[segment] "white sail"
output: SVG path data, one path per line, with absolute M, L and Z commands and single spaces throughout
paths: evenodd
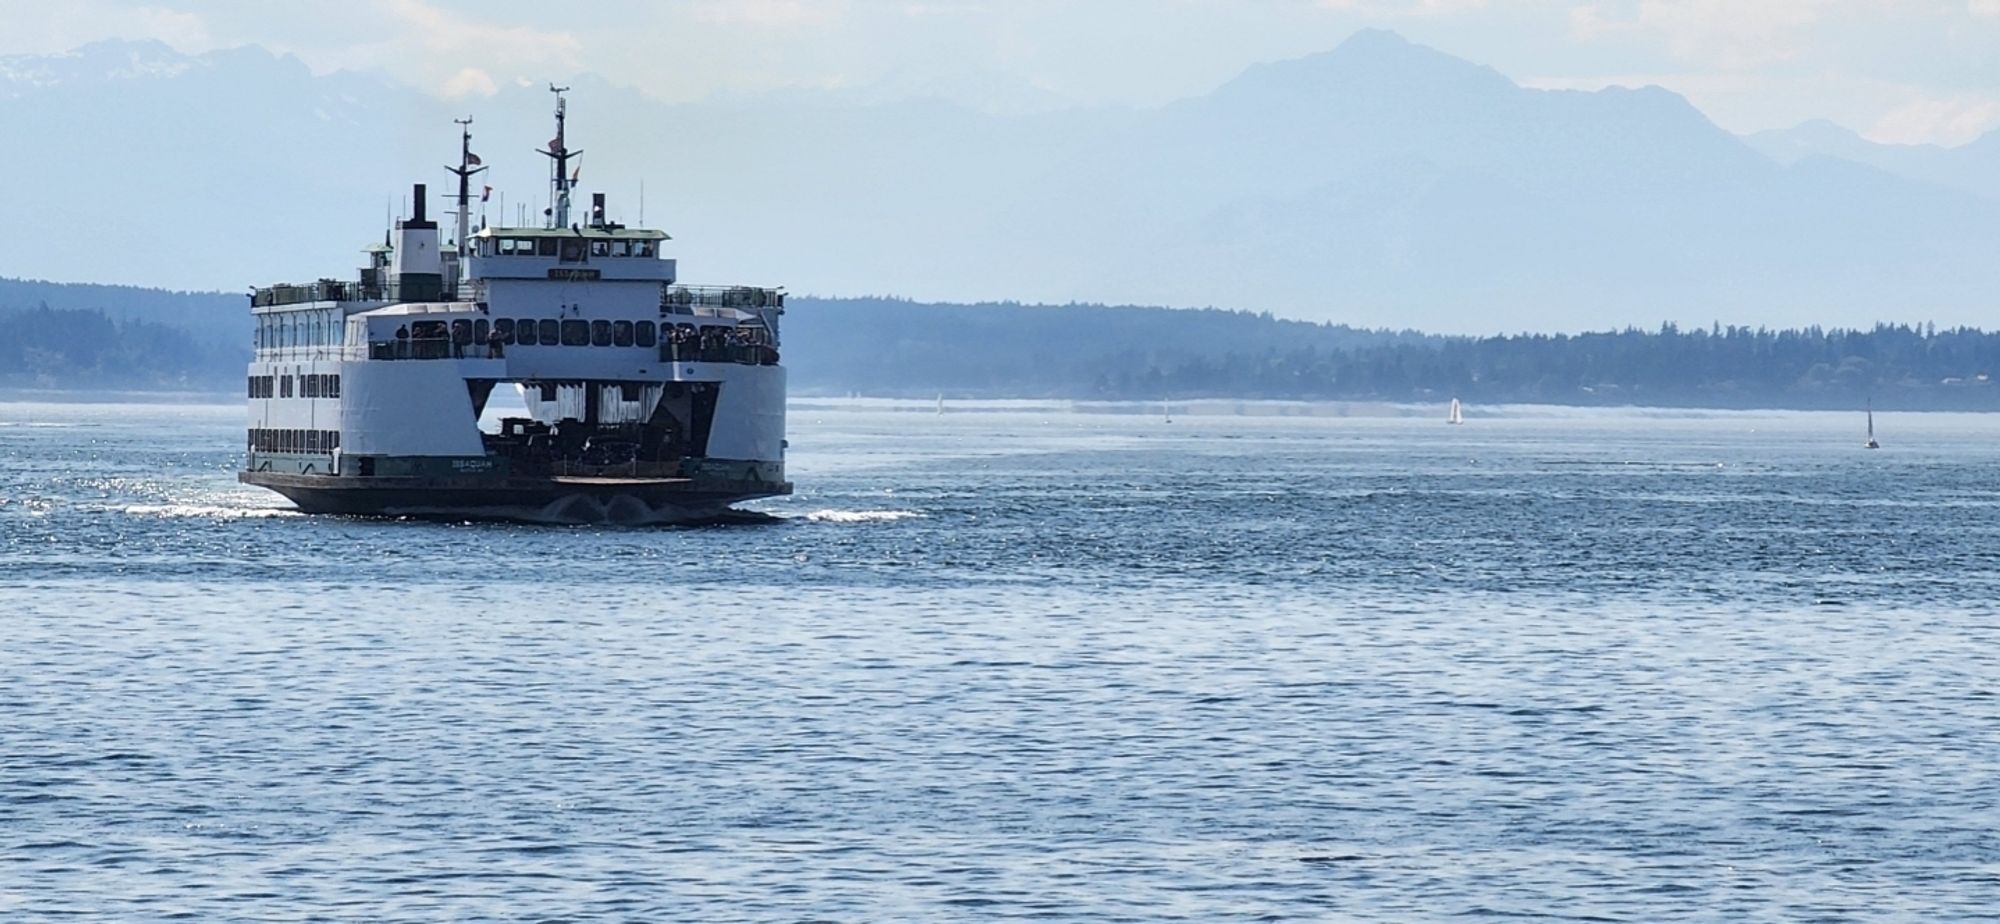
M 1459 399 L 1454 398 L 1450 400 L 1446 423 L 1455 425 L 1463 423 L 1462 405 Z

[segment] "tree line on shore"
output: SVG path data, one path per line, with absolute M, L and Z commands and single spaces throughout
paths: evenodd
M 249 352 L 201 341 L 179 326 L 133 319 L 115 319 L 98 309 L 59 309 L 39 304 L 27 309 L 0 308 L 0 387 L 56 390 L 103 390 L 116 389 L 210 391 L 241 386 Z
M 1600 405 L 1841 408 L 1873 401 L 1884 407 L 2000 410 L 2000 391 L 1988 376 L 2000 370 L 2000 332 L 1882 323 L 1870 329 L 1775 329 L 1720 325 L 1688 329 L 1669 323 L 1650 330 L 1462 337 L 1289 321 L 1253 313 L 1094 306 L 928 305 L 887 298 L 820 301 L 787 316 L 787 360 L 801 389 L 923 396 L 939 390 L 965 395 L 1153 400 L 1205 397 L 1412 402 L 1442 400 Z
M 1519 402 L 1583 405 L 1845 408 L 1871 400 L 1882 407 L 2000 410 L 2000 391 L 1989 376 L 2000 369 L 2000 333 L 1914 324 L 1879 324 L 1868 330 L 1726 326 L 1468 337 L 1295 321 L 1251 312 L 1101 305 L 929 304 L 890 298 L 793 298 L 783 321 L 783 358 L 797 393 L 1151 400 L 1216 397 L 1317 400 Z M 51 389 L 164 388 L 235 392 L 249 357 L 249 316 L 236 295 L 147 291 L 135 302 L 120 288 L 0 281 L 0 385 Z

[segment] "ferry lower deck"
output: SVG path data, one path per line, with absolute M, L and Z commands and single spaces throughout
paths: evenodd
M 296 504 L 302 512 L 319 514 L 554 523 L 603 523 L 623 525 L 670 525 L 709 522 L 735 513 L 729 506 L 740 501 L 792 493 L 788 482 L 690 477 L 519 476 L 511 475 L 442 476 L 351 476 L 248 471 L 239 473 L 239 481 L 276 491 Z

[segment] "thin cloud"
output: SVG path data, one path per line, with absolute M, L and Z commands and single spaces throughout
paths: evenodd
M 1974 95 L 1959 95 L 1947 98 L 1916 98 L 1887 113 L 1862 134 L 1869 139 L 1880 143 L 1901 144 L 1932 143 L 1953 146 L 1969 142 L 2000 125 L 2000 100 Z
M 821 25 L 842 15 L 844 4 L 833 2 L 807 2 L 803 0 L 712 0 L 696 5 L 694 17 L 698 22 L 728 26 L 746 26 L 762 29 L 789 30 Z

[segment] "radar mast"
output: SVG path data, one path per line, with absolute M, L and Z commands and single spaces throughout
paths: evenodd
M 462 258 L 469 253 L 468 233 L 469 229 L 470 177 L 485 170 L 480 158 L 471 152 L 469 146 L 470 136 L 469 127 L 473 119 L 469 116 L 463 119 L 455 119 L 454 123 L 460 125 L 462 130 L 461 159 L 460 165 L 456 167 L 446 166 L 446 170 L 458 177 L 456 225 L 456 240 L 458 253 Z
M 565 134 L 566 102 L 564 95 L 571 87 L 557 87 L 552 82 L 549 88 L 556 97 L 556 135 L 549 143 L 548 149 L 538 152 L 550 158 L 552 170 L 552 204 L 547 213 L 550 228 L 564 228 L 569 226 L 570 193 L 573 183 L 573 174 L 568 164 L 572 157 L 580 156 L 582 152 L 567 150 Z

